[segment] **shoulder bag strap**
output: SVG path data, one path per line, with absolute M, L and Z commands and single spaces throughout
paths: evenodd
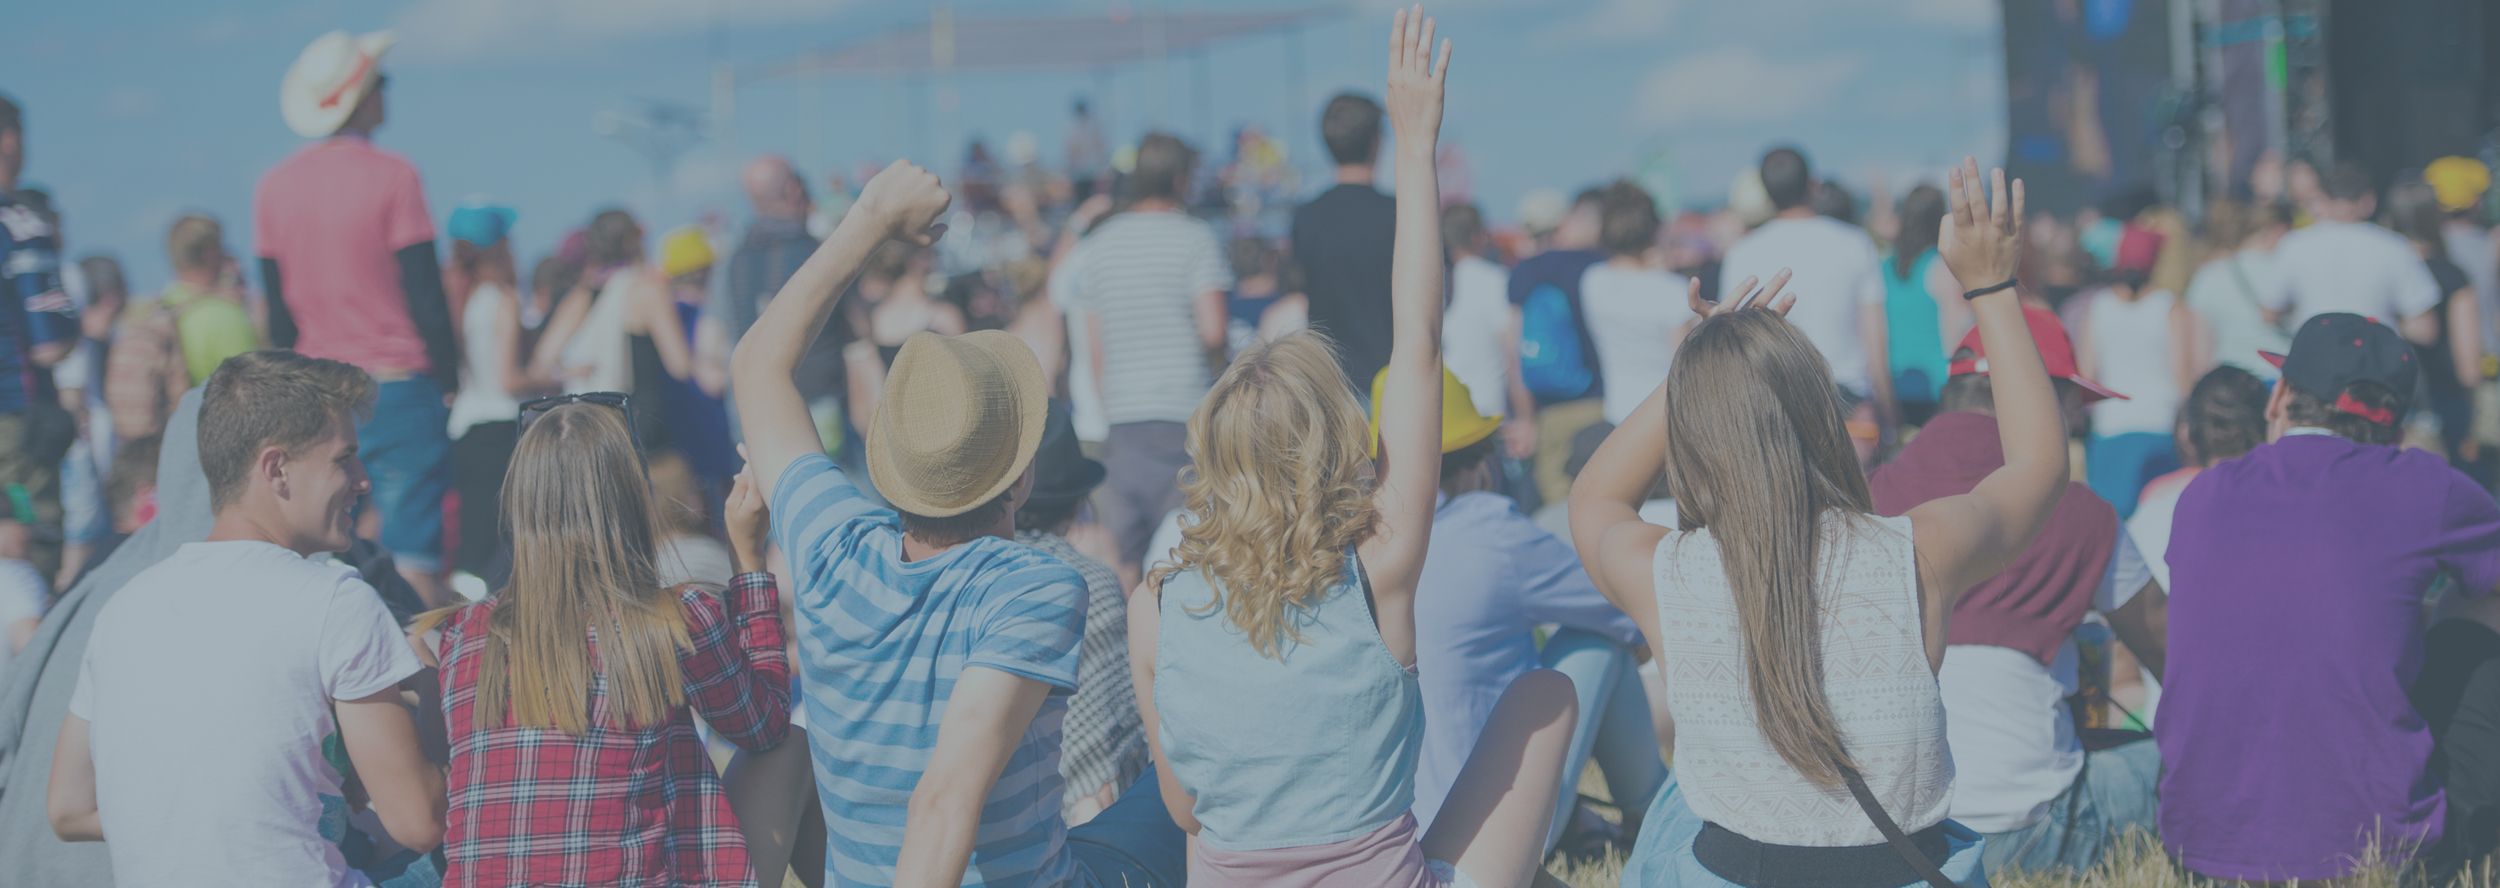
M 1852 768 L 1842 767 L 1841 773 L 1852 795 L 1863 811 L 1898 853 L 1926 882 L 1932 888 L 1958 888 L 1904 833 L 1896 822 L 1882 809 L 1858 772 Z
M 2240 256 L 2236 254 L 2226 260 L 2243 299 L 2263 317 L 2268 311 L 2262 301 L 2255 285 L 2242 264 Z

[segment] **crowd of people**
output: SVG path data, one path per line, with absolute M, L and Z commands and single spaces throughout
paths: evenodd
M 2436 885 L 2500 848 L 2500 456 L 2500 256 L 2486 166 L 2451 157 L 2385 186 L 2347 165 L 2274 164 L 2192 220 L 2147 191 L 2118 194 L 2074 218 L 2029 211 L 2023 185 L 1968 161 L 1901 194 L 1854 194 L 1791 146 L 1766 151 L 1720 208 L 1669 213 L 1631 180 L 1529 196 L 1512 228 L 1455 192 L 1439 137 L 1450 48 L 1418 7 L 1395 14 L 1383 91 L 1335 96 L 1319 112 L 1331 183 L 1289 211 L 1290 169 L 1253 129 L 1217 172 L 1168 132 L 1115 150 L 1081 101 L 1057 172 L 1021 137 L 999 159 L 977 141 L 953 178 L 900 160 L 818 197 L 788 159 L 759 157 L 741 178 L 754 218 L 738 235 L 602 211 L 525 265 L 512 209 L 473 201 L 436 219 L 414 162 L 382 148 L 388 34 L 321 36 L 285 75 L 282 116 L 307 144 L 268 170 L 254 195 L 249 265 L 205 214 L 169 225 L 170 282 L 143 297 L 106 253 L 68 261 L 57 208 L 19 182 L 32 127 L 0 99 L 0 687 L 0 857 L 32 884 L 687 885 L 1521 886 L 1554 884 L 1548 861 L 1623 857 L 1625 885 L 1980 886 L 1994 873 L 2088 871 L 2136 832 L 2154 837 L 2184 875 L 2227 882 L 2330 881 L 2379 864 Z M 1578 793 L 1592 766 L 1616 819 Z

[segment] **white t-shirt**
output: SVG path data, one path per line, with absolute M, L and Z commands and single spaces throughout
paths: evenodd
M 2102 437 L 2136 433 L 2172 434 L 2182 396 L 2174 370 L 2171 313 L 2176 300 L 2170 292 L 2157 290 L 2142 294 L 2134 302 L 2123 301 L 2106 290 L 2094 292 L 2085 318 L 2096 365 L 2097 381 L 2129 397 L 2103 400 L 2091 405 L 2092 434 Z
M 1679 328 L 1694 318 L 1687 300 L 1687 278 L 1659 269 L 1622 267 L 1608 261 L 1589 267 L 1581 282 L 1582 305 L 1601 378 L 1607 381 L 1601 407 L 1605 421 L 1620 425 L 1665 379 L 1671 367 Z
M 560 359 L 567 372 L 566 391 L 573 394 L 610 391 L 632 393 L 633 371 L 625 322 L 630 300 L 635 299 L 634 287 L 638 271 L 629 268 L 615 273 L 599 291 L 582 320 L 560 352 Z
M 505 300 L 514 298 L 503 286 L 489 282 L 480 284 L 473 289 L 462 312 L 462 384 L 449 409 L 448 434 L 456 439 L 476 425 L 517 419 L 520 404 L 503 386 L 501 376 L 501 356 L 498 349 L 498 317 Z
M 2258 352 L 2288 353 L 2290 337 L 2284 330 L 2265 321 L 2263 305 L 2283 292 L 2282 274 L 2270 251 L 2244 250 L 2207 263 L 2191 278 L 2186 295 L 2188 307 L 2202 319 L 2211 336 L 2215 361 L 2245 370 L 2263 380 L 2272 381 L 2280 372 Z
M 2167 590 L 2171 586 L 2171 578 L 2166 556 L 2179 500 L 2202 469 L 2195 467 L 2188 467 L 2151 479 L 2142 490 L 2137 508 L 2125 523 L 2125 529 L 2146 562 L 2153 580 Z
M 2274 253 L 2282 274 L 2282 285 L 2268 296 L 2267 308 L 2289 311 L 2286 328 L 2295 331 L 2311 317 L 2328 312 L 2349 312 L 2372 318 L 2392 328 L 2405 320 L 2437 308 L 2442 296 L 2420 253 L 2405 238 L 2378 226 L 2365 223 L 2320 222 L 2284 235 Z
M 1800 297 L 1787 317 L 1821 352 L 1832 368 L 1836 384 L 1862 396 L 1872 394 L 1866 346 L 1859 328 L 1861 311 L 1872 311 L 1880 319 L 1885 292 L 1878 253 L 1870 237 L 1860 228 L 1825 217 L 1774 219 L 1753 231 L 1728 250 L 1720 269 L 1721 300 L 1735 296 L 1734 288 L 1750 275 L 1766 285 L 1783 267 L 1794 271 L 1785 291 Z
M 1444 318 L 1443 344 L 1445 364 L 1468 389 L 1477 412 L 1488 417 L 1506 415 L 1509 362 L 1504 359 L 1504 340 L 1511 318 L 1507 293 L 1508 271 L 1498 264 L 1474 255 L 1457 261 L 1451 272 L 1451 299 Z M 1356 380 L 1357 385 L 1368 391 L 1371 380 Z
M 377 594 L 350 566 L 312 561 L 267 542 L 192 542 L 131 580 L 98 614 L 69 709 L 89 722 L 101 818 L 116 880 L 125 885 L 222 884 L 360 886 L 369 882 L 346 864 L 337 847 L 349 813 L 342 791 L 345 752 L 331 705 L 389 690 L 421 667 Z
M 1100 393 L 1106 417 L 1112 425 L 1146 422 L 1187 422 L 1215 379 L 1197 331 L 1196 312 L 1201 294 L 1229 289 L 1233 280 L 1218 237 L 1208 224 L 1176 212 L 1125 212 L 1103 222 L 1074 247 L 1050 276 L 1054 302 L 1076 305 L 1099 319 L 1102 342 L 1089 344 L 1104 355 Z
M 1937 677 L 1947 716 L 1947 739 L 1956 773 L 1951 816 L 1976 831 L 1992 834 L 2026 827 L 2046 815 L 2048 803 L 2071 786 L 2086 758 L 2065 699 L 2078 691 L 2079 654 L 2071 640 L 2061 643 L 2053 663 L 2044 665 L 2027 653 L 1991 645 L 1949 645 Z M 2094 591 L 2091 610 L 2106 614 L 2121 608 L 2143 588 L 2150 575 L 2142 556 L 2124 532 L 2119 533 L 2102 581 Z
M 656 561 L 660 580 L 664 586 L 673 587 L 688 583 L 698 583 L 726 587 L 734 577 L 733 555 L 728 546 L 708 536 L 698 535 L 676 535 L 663 539 Z

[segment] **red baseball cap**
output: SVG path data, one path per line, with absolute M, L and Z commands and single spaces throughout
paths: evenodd
M 2126 396 L 2082 376 L 2079 372 L 2073 344 L 2057 315 L 2048 309 L 2027 305 L 2023 309 L 2026 324 L 2049 376 L 2072 383 L 2084 391 L 2086 403 L 2113 398 L 2124 400 Z M 1988 363 L 1979 331 L 1975 325 L 1957 347 L 1956 354 L 1967 349 L 1972 355 L 1970 359 L 1953 361 L 1948 368 L 1949 376 L 1988 372 Z

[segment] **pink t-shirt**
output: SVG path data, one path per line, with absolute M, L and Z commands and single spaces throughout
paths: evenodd
M 364 137 L 341 135 L 309 145 L 272 168 L 259 183 L 254 200 L 254 229 L 258 255 L 279 263 L 283 298 L 300 334 L 294 349 L 306 355 L 349 362 L 375 374 L 419 374 L 432 370 L 424 344 L 408 311 L 395 252 L 435 238 L 417 170 L 400 155 L 376 148 Z

